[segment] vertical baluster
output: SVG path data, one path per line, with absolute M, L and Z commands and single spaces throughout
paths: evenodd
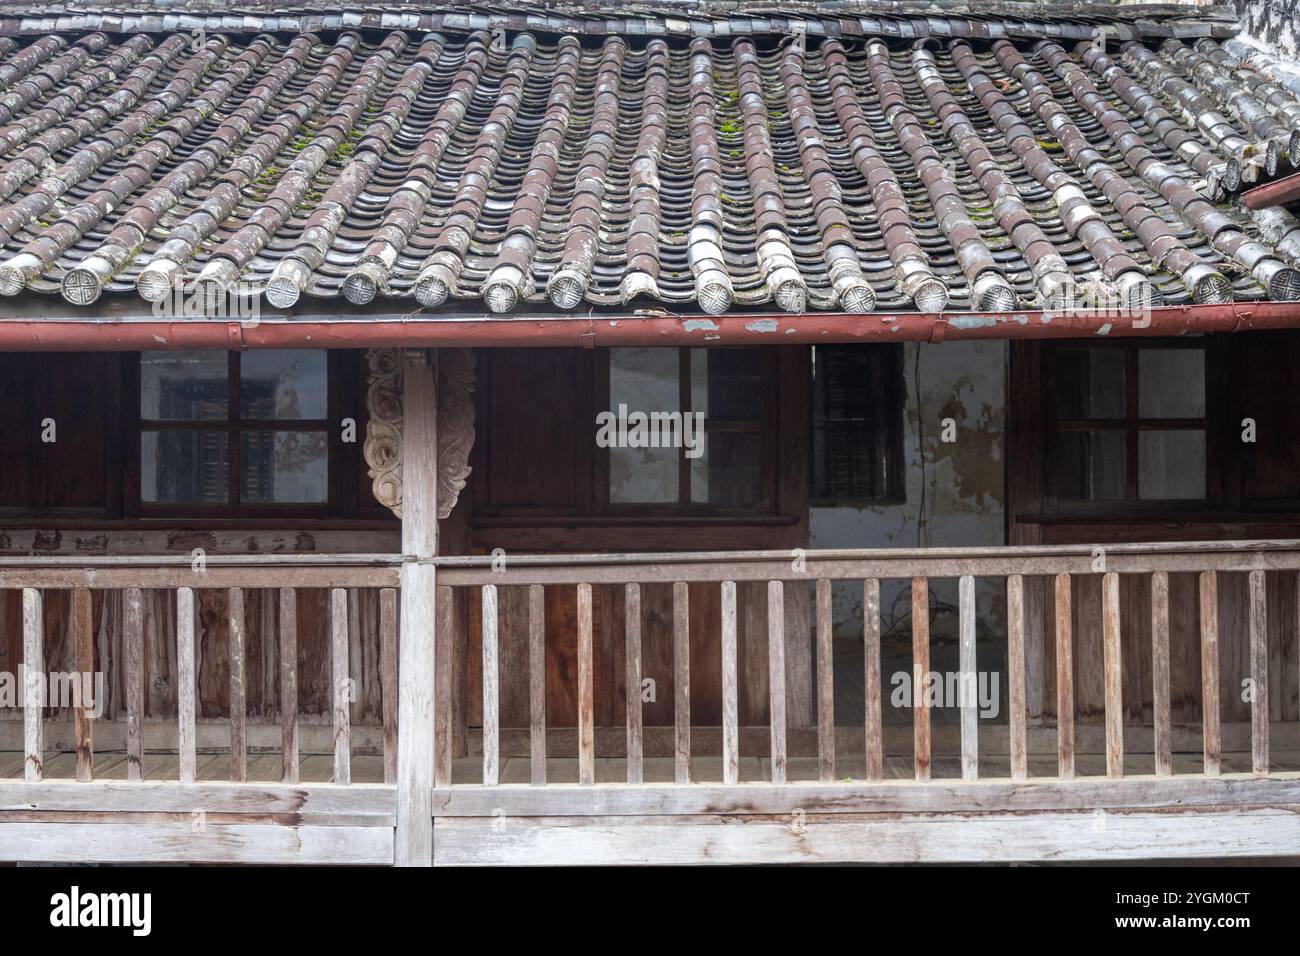
M 835 778 L 835 741 L 833 675 L 833 643 L 831 597 L 831 581 L 819 578 L 816 585 L 817 671 L 819 781 L 830 782 Z
M 1023 579 L 1021 575 L 1008 575 L 1007 580 L 1009 694 L 1009 741 L 1011 778 L 1015 781 L 1025 781 L 1027 776 L 1026 715 L 1027 711 L 1026 692 L 1025 610 Z
M 397 718 L 398 710 L 398 592 L 396 588 L 384 588 L 380 590 L 379 623 L 380 680 L 382 705 L 384 783 L 389 785 L 396 783 L 398 728 Z
M 351 784 L 350 750 L 350 708 L 352 697 L 349 669 L 350 651 L 348 609 L 348 594 L 344 588 L 334 588 L 331 592 L 330 624 L 331 628 L 331 662 L 334 746 L 334 783 L 342 785 Z
M 913 659 L 914 776 L 917 781 L 929 781 L 931 774 L 930 712 L 928 696 L 929 650 L 929 602 L 928 579 L 924 577 L 912 578 L 911 593 L 912 607 Z
M 237 782 L 244 782 L 247 776 L 247 739 L 246 735 L 247 709 L 244 675 L 245 669 L 245 609 L 244 594 L 242 588 L 230 588 L 228 592 L 228 616 L 229 678 L 229 706 L 231 722 L 231 780 Z
M 627 782 L 631 784 L 640 784 L 643 779 L 642 737 L 643 733 L 641 698 L 641 609 L 639 584 L 630 583 L 625 586 L 625 678 Z
M 978 733 L 976 637 L 974 578 L 969 575 L 959 577 L 959 644 L 961 752 L 962 780 L 972 781 L 978 779 Z
M 1256 774 L 1266 775 L 1269 771 L 1269 663 L 1267 633 L 1267 616 L 1265 574 L 1264 570 L 1252 570 L 1249 575 L 1250 612 L 1249 627 L 1251 670 L 1254 694 L 1251 704 L 1252 770 Z
M 143 610 L 142 592 L 140 588 L 127 588 L 123 596 L 123 646 L 126 668 L 127 732 L 126 748 L 127 780 L 133 782 L 142 781 L 144 774 L 143 743 L 144 693 Z
M 883 779 L 883 734 L 881 704 L 880 643 L 880 590 L 878 578 L 865 579 L 863 590 L 864 640 L 864 688 L 865 711 L 864 718 L 865 772 L 867 780 L 876 781 Z
M 771 760 L 771 779 L 773 783 L 784 783 L 786 779 L 786 694 L 785 649 L 784 583 L 780 581 L 768 581 L 768 645 Z
M 1061 573 L 1055 577 L 1055 621 L 1058 748 L 1058 775 L 1060 779 L 1073 779 L 1075 772 L 1074 703 L 1073 682 L 1072 600 L 1071 579 L 1069 573 Z
M 1199 579 L 1203 733 L 1203 769 L 1205 775 L 1217 777 L 1220 773 L 1220 718 L 1217 579 L 1215 571 L 1203 571 Z
M 483 781 L 485 786 L 497 786 L 499 778 L 499 744 L 498 611 L 497 588 L 491 584 L 482 586 L 481 593 L 482 619 L 482 694 L 483 724 Z
M 1123 776 L 1123 730 L 1121 629 L 1118 573 L 1109 572 L 1103 575 L 1103 654 L 1107 767 L 1107 777 L 1114 780 Z
M 87 782 L 93 779 L 93 746 L 92 713 L 94 705 L 94 656 L 92 608 L 92 595 L 88 589 L 80 588 L 73 591 L 72 626 L 77 677 L 74 700 L 74 716 L 76 755 L 76 779 L 80 782 Z
M 24 780 L 29 783 L 40 782 L 43 777 L 43 708 L 46 701 L 45 689 L 43 595 L 38 589 L 24 588 L 23 593 L 24 669 L 25 673 L 24 702 Z
M 739 756 L 737 666 L 737 626 L 736 585 L 734 581 L 722 581 L 721 586 L 721 596 L 722 712 L 723 780 L 725 784 L 736 784 L 738 780 Z
M 686 784 L 691 780 L 690 762 L 690 696 L 689 587 L 685 582 L 675 582 L 673 586 L 673 650 L 674 674 L 675 763 L 675 783 Z
M 450 787 L 452 779 L 454 744 L 453 733 L 454 714 L 452 650 L 455 632 L 455 605 L 454 588 L 439 584 L 435 594 L 435 612 L 436 620 L 434 632 L 435 676 L 434 725 L 434 787 Z
M 192 588 L 180 587 L 176 593 L 177 670 L 178 748 L 179 776 L 182 783 L 194 783 L 196 778 L 196 726 L 195 615 L 195 594 Z
M 530 711 L 530 778 L 533 785 L 545 785 L 547 776 L 546 715 L 545 609 L 545 593 L 543 585 L 535 584 L 529 587 L 529 689 Z
M 282 782 L 296 785 L 299 781 L 299 749 L 296 594 L 294 588 L 280 588 L 279 593 L 279 639 L 280 699 L 282 730 Z
M 1158 571 L 1152 574 L 1151 589 L 1153 688 L 1153 713 L 1155 774 L 1159 777 L 1172 776 L 1172 763 L 1171 724 L 1168 576 L 1166 572 Z
M 593 785 L 595 781 L 594 701 L 593 644 L 592 617 L 592 589 L 590 584 L 583 583 L 577 586 L 578 634 L 578 690 L 579 784 Z

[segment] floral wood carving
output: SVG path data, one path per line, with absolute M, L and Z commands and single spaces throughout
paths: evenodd
M 394 348 L 368 350 L 369 384 L 367 396 L 369 419 L 363 451 L 376 500 L 401 518 L 402 512 L 403 397 L 402 378 L 405 350 Z M 439 349 L 429 353 L 438 360 L 438 518 L 446 518 L 451 513 L 471 471 L 469 457 L 474 441 L 474 408 L 472 394 L 475 381 L 475 359 L 472 349 Z

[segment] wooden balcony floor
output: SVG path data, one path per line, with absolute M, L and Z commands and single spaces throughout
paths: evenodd
M 248 782 L 271 783 L 281 781 L 280 755 L 249 753 L 247 761 Z M 300 780 L 304 783 L 330 783 L 333 766 L 332 755 L 305 754 L 300 757 Z M 180 775 L 176 754 L 145 754 L 145 776 L 148 781 L 176 781 Z M 229 755 L 223 753 L 197 754 L 197 779 L 201 781 L 229 781 Z M 376 755 L 354 755 L 351 762 L 353 783 L 383 783 L 382 758 Z M 126 780 L 124 752 L 96 754 L 94 769 L 95 780 Z M 579 778 L 577 757 L 548 759 L 548 783 L 576 784 Z M 501 758 L 501 784 L 529 784 L 530 763 L 527 757 Z M 722 779 L 721 758 L 701 757 L 692 759 L 693 781 L 718 786 Z M 75 754 L 48 754 L 45 763 L 46 780 L 75 779 Z M 627 761 L 621 758 L 597 758 L 595 779 L 601 784 L 625 782 Z M 454 761 L 453 784 L 470 785 L 482 782 L 482 758 L 470 757 Z M 647 783 L 672 783 L 675 775 L 672 758 L 644 758 L 644 778 Z M 769 760 L 763 757 L 740 758 L 740 782 L 763 782 L 771 778 Z M 789 758 L 787 767 L 790 782 L 816 782 L 819 776 L 817 758 Z M 979 768 L 980 779 L 1006 779 L 1009 763 L 1007 755 L 982 755 Z M 914 773 L 910 754 L 885 757 L 885 777 L 890 780 L 911 780 Z M 1101 754 L 1077 754 L 1077 776 L 1105 778 L 1105 756 Z M 935 756 L 932 777 L 936 780 L 960 780 L 960 756 Z M 0 751 L 0 780 L 23 778 L 23 754 L 15 751 Z M 1273 750 L 1269 758 L 1272 772 L 1300 771 L 1300 750 Z M 1057 767 L 1054 755 L 1029 756 L 1030 778 L 1055 779 Z M 1225 752 L 1222 756 L 1222 773 L 1250 773 L 1250 752 Z M 1174 753 L 1174 774 L 1200 775 L 1202 768 L 1200 753 Z M 1154 773 L 1151 754 L 1130 754 L 1125 757 L 1125 775 L 1142 776 Z M 864 760 L 845 759 L 837 765 L 837 780 L 863 780 Z

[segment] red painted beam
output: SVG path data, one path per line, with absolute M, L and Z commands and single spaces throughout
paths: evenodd
M 1251 209 L 1263 209 L 1300 201 L 1300 172 L 1251 189 L 1243 194 L 1246 206 Z
M 1300 302 L 1242 302 L 1225 304 L 1170 306 L 1152 310 L 1145 319 L 1105 313 L 1051 314 L 1031 310 L 1003 313 L 878 313 L 874 314 L 812 313 L 793 315 L 755 313 L 715 316 L 503 317 L 458 319 L 399 316 L 365 319 L 279 319 L 250 322 L 199 319 L 176 321 L 133 319 L 0 321 L 0 351 L 235 350 L 289 348 L 577 346 L 591 347 L 827 343 L 993 339 L 1091 338 L 1098 336 L 1174 336 L 1196 332 L 1229 332 L 1300 327 Z

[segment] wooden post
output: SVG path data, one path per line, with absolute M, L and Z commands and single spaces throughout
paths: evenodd
M 883 739 L 881 699 L 880 644 L 880 593 L 879 580 L 875 578 L 864 579 L 863 615 L 864 619 L 864 684 L 865 712 L 864 716 L 865 770 L 867 780 L 876 781 L 883 779 Z
M 1026 723 L 1027 717 L 1026 680 L 1027 662 L 1026 657 L 1025 598 L 1024 581 L 1022 575 L 1008 575 L 1007 582 L 1009 696 L 1009 742 L 1011 779 L 1015 781 L 1027 780 L 1027 744 Z
M 196 778 L 196 718 L 195 619 L 196 603 L 193 588 L 181 587 L 176 591 L 177 672 L 178 746 L 179 777 L 181 783 L 194 783 Z
M 282 782 L 292 784 L 299 783 L 299 749 L 300 733 L 298 717 L 298 674 L 296 592 L 294 588 L 287 587 L 279 589 L 279 652 L 280 702 L 282 733 Z
M 690 783 L 690 755 L 691 751 L 690 708 L 689 613 L 689 586 L 680 581 L 673 584 L 673 624 L 674 628 L 673 647 L 674 672 L 675 764 L 675 782 L 679 784 Z
M 402 519 L 403 564 L 401 569 L 399 667 L 397 817 L 394 859 L 398 866 L 431 866 L 433 861 L 433 833 L 432 804 L 434 741 L 436 574 L 432 561 L 437 552 L 437 386 L 435 353 L 413 350 L 405 352 L 403 380 Z
M 94 656 L 92 608 L 92 595 L 88 589 L 80 588 L 73 592 L 72 628 L 77 676 L 75 687 L 74 705 L 74 716 L 76 755 L 76 779 L 80 782 L 87 782 L 93 779 L 93 735 L 91 714 L 94 706 Z
M 1055 624 L 1057 688 L 1058 775 L 1062 779 L 1073 779 L 1075 774 L 1074 729 L 1075 708 L 1073 686 L 1072 595 L 1071 577 L 1067 572 L 1055 576 Z
M 1103 658 L 1107 767 L 1107 778 L 1117 779 L 1123 776 L 1123 726 L 1121 652 L 1121 634 L 1119 588 L 1118 573 L 1110 572 L 1103 575 Z
M 578 640 L 578 710 L 579 784 L 592 785 L 595 781 L 593 637 L 592 612 L 592 587 L 587 582 L 577 585 Z
M 533 785 L 545 785 L 547 776 L 546 719 L 545 615 L 545 590 L 544 585 L 529 585 L 529 690 L 530 712 L 530 780 Z
M 1251 673 L 1253 696 L 1251 704 L 1252 772 L 1264 776 L 1269 773 L 1269 665 L 1267 635 L 1267 615 L 1265 581 L 1265 571 L 1254 570 L 1249 573 L 1249 630 Z
M 912 578 L 911 591 L 913 651 L 913 697 L 912 701 L 914 740 L 914 776 L 917 781 L 929 781 L 931 773 L 930 713 L 928 695 L 929 651 L 929 600 L 928 579 L 924 577 Z
M 833 646 L 831 592 L 831 581 L 822 577 L 816 584 L 817 699 L 818 729 L 819 776 L 820 782 L 832 782 L 835 775 L 834 702 L 833 683 Z
M 350 708 L 353 695 L 349 672 L 350 652 L 348 608 L 348 592 L 342 588 L 334 588 L 331 592 L 330 624 L 331 630 L 331 663 L 334 745 L 334 784 L 346 785 L 351 783 L 351 767 Z
M 482 708 L 483 712 L 482 742 L 483 756 L 482 778 L 484 786 L 497 786 L 499 779 L 499 755 L 500 749 L 499 730 L 498 617 L 498 597 L 496 585 L 486 584 L 481 589 Z
M 768 581 L 768 654 L 770 701 L 771 782 L 776 784 L 785 783 L 787 758 L 785 621 L 784 606 L 784 583 L 780 581 Z
M 396 784 L 398 737 L 397 723 L 398 711 L 398 637 L 397 633 L 398 607 L 398 593 L 396 588 L 382 588 L 379 595 L 379 643 L 381 702 L 383 727 L 383 752 L 384 784 Z
M 246 732 L 247 710 L 244 680 L 245 656 L 245 606 L 243 590 L 239 588 L 230 588 L 228 592 L 229 704 L 231 723 L 231 781 L 236 782 L 246 781 L 246 766 L 247 736 Z
M 46 685 L 44 659 L 44 642 L 43 595 L 38 589 L 24 588 L 23 595 L 24 671 L 25 676 L 24 699 L 24 780 L 29 783 L 41 782 L 43 775 L 43 708 L 46 702 Z
M 627 583 L 625 587 L 625 694 L 626 720 L 626 774 L 628 784 L 639 784 L 643 782 L 643 718 L 641 700 L 642 666 L 640 586 L 635 583 Z
M 978 680 L 976 660 L 976 620 L 974 576 L 964 575 L 959 578 L 959 652 L 960 690 L 959 697 L 961 744 L 961 771 L 963 780 L 972 781 L 978 779 L 978 702 L 977 698 Z
M 1158 571 L 1153 573 L 1151 583 L 1153 706 L 1155 774 L 1159 777 L 1167 777 L 1172 775 L 1171 713 L 1168 576 L 1166 572 Z
M 126 753 L 128 781 L 137 782 L 142 780 L 144 775 L 143 756 L 144 684 L 143 619 L 143 601 L 141 588 L 127 588 L 123 596 L 123 641 L 126 664 L 127 731 Z
M 720 586 L 721 594 L 722 722 L 723 784 L 736 784 L 738 780 L 739 756 L 737 662 L 737 622 L 736 585 L 734 581 L 723 581 Z
M 1203 571 L 1199 579 L 1201 659 L 1202 683 L 1203 771 L 1206 776 L 1219 777 L 1221 764 L 1220 728 L 1219 667 L 1217 578 L 1215 571 Z
M 435 741 L 434 772 L 435 788 L 451 786 L 454 760 L 455 729 L 453 675 L 453 644 L 455 632 L 456 602 L 455 588 L 439 585 L 436 590 L 435 657 L 435 671 L 439 680 L 435 690 L 434 735 Z

